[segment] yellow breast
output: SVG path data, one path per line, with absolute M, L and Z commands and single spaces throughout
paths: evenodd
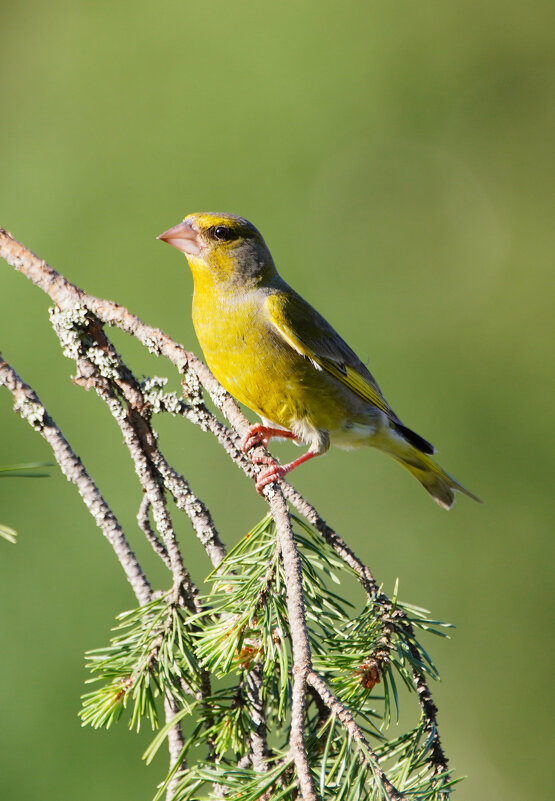
M 294 430 L 302 423 L 321 430 L 332 431 L 342 426 L 346 418 L 345 393 L 340 385 L 321 371 L 316 370 L 309 360 L 297 353 L 274 331 L 267 318 L 264 308 L 265 295 L 255 291 L 222 291 L 222 286 L 195 280 L 195 290 L 193 302 L 193 321 L 198 340 L 209 367 L 220 383 L 239 401 L 259 415 L 285 428 Z

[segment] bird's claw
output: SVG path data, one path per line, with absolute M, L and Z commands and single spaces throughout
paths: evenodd
M 253 448 L 260 445 L 267 447 L 268 442 L 273 436 L 291 439 L 296 439 L 295 435 L 291 432 L 283 429 L 271 428 L 261 424 L 255 424 L 250 426 L 242 440 L 240 447 L 242 452 L 246 454 Z M 256 454 L 250 457 L 254 464 L 266 465 L 267 467 L 260 472 L 256 478 L 256 489 L 261 494 L 267 485 L 284 477 L 291 469 L 291 465 L 280 466 L 275 459 L 268 455 L 262 454 Z
M 258 474 L 256 481 L 256 489 L 259 494 L 263 494 L 263 491 L 266 486 L 284 477 L 288 471 L 285 466 L 278 465 L 274 460 L 270 459 L 266 462 L 269 466 Z
M 250 426 L 243 438 L 240 447 L 241 451 L 246 454 L 251 449 L 259 445 L 267 446 L 269 439 L 267 435 L 267 427 L 261 424 L 256 424 Z

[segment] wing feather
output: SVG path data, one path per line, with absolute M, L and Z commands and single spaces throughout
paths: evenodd
M 301 355 L 310 360 L 316 368 L 325 371 L 343 384 L 359 397 L 386 413 L 396 423 L 398 418 L 386 402 L 376 381 L 363 363 L 326 320 L 312 307 L 291 289 L 287 287 L 287 292 L 271 293 L 266 299 L 266 307 L 272 326 L 289 345 Z

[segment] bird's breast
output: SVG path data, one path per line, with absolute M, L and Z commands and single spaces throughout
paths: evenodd
M 215 292 L 198 294 L 195 289 L 193 305 L 193 321 L 198 339 L 208 366 L 219 382 L 239 401 L 261 416 L 287 429 L 297 431 L 341 431 L 355 418 L 364 417 L 363 404 L 359 401 L 335 379 L 296 351 L 279 335 L 268 320 L 264 308 L 264 298 L 253 292 L 239 297 L 229 297 Z

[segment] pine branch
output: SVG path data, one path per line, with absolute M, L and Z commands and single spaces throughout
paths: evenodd
M 314 507 L 287 483 L 284 487 L 284 494 L 301 515 L 320 533 L 323 538 L 341 558 L 358 576 L 371 604 L 376 599 L 379 604 L 381 617 L 385 624 L 385 628 L 380 650 L 376 660 L 377 671 L 381 672 L 384 662 L 388 662 L 388 654 L 390 647 L 390 638 L 393 632 L 390 624 L 393 606 L 390 600 L 380 589 L 369 567 L 364 564 L 342 538 L 320 516 Z M 448 774 L 448 761 L 442 747 L 437 725 L 437 709 L 425 676 L 414 667 L 412 671 L 414 684 L 418 695 L 426 730 L 431 738 L 432 745 L 429 760 L 436 774 Z M 403 611 L 396 608 L 395 614 L 399 622 L 403 625 L 410 640 L 414 640 L 414 630 Z M 414 657 L 418 656 L 414 646 L 410 646 Z
M 262 693 L 263 685 L 263 667 L 262 663 L 256 663 L 248 673 L 246 679 L 248 696 L 250 703 L 253 728 L 250 734 L 250 752 L 252 767 L 258 773 L 265 773 L 268 769 L 268 756 L 266 712 Z
M 86 474 L 96 496 L 79 474 L 78 489 L 117 553 L 142 607 L 123 620 L 131 629 L 92 659 L 106 685 L 88 696 L 83 713 L 90 722 L 106 725 L 133 702 L 132 724 L 139 725 L 142 716 L 156 722 L 156 698 L 162 698 L 167 722 L 149 750 L 149 759 L 167 737 L 171 768 L 159 791 L 174 801 L 197 798 L 201 787 L 211 783 L 213 799 L 233 792 L 236 801 L 319 798 L 442 801 L 448 798 L 452 784 L 437 730 L 437 711 L 426 680 L 437 672 L 415 637 L 415 628 L 436 630 L 421 611 L 387 598 L 368 568 L 295 489 L 281 480 L 263 490 L 271 514 L 227 555 L 207 508 L 162 454 L 151 422 L 154 414 L 165 412 L 180 416 L 214 435 L 235 464 L 252 480 L 260 469 L 240 451 L 240 441 L 249 424 L 235 403 L 196 356 L 119 305 L 92 296 L 79 289 L 0 229 L 0 255 L 50 296 L 57 308 L 50 314 L 65 354 L 77 362 L 79 384 L 93 389 L 106 404 L 121 430 L 144 494 L 137 519 L 147 539 L 172 575 L 172 593 L 153 594 L 112 514 Z M 103 325 L 114 325 L 138 339 L 151 353 L 168 358 L 182 375 L 183 398 L 165 390 L 165 379 L 151 378 L 139 384 L 107 337 Z M 187 514 L 213 568 L 213 595 L 202 599 L 184 564 L 168 505 L 168 495 Z M 373 720 L 387 726 L 392 695 L 397 703 L 394 673 L 418 696 L 422 714 L 420 726 L 394 741 L 388 741 Z M 343 569 L 355 572 L 367 596 L 367 606 L 358 617 L 350 618 L 343 600 L 329 590 L 325 582 Z M 8 378 L 1 383 L 19 381 L 27 404 L 20 412 L 42 433 L 54 427 L 58 451 L 62 437 L 34 394 L 6 364 Z M 234 673 L 239 676 L 235 692 L 211 690 L 211 675 L 222 676 Z M 267 731 L 283 732 L 290 712 L 287 747 L 268 746 Z M 208 756 L 188 768 L 186 760 L 189 748 L 202 741 Z M 184 740 L 180 722 L 195 709 L 197 722 L 192 736 Z M 226 426 L 205 406 L 204 390 L 232 426 Z M 383 712 L 375 710 L 374 686 L 383 683 Z M 291 517 L 287 500 L 308 522 Z M 267 453 L 260 445 L 255 455 Z M 370 735 L 379 742 L 371 747 Z
M 311 671 L 306 675 L 307 682 L 318 694 L 323 702 L 333 714 L 337 716 L 357 745 L 362 759 L 366 761 L 373 774 L 382 786 L 389 801 L 400 801 L 403 797 L 389 781 L 380 764 L 378 757 L 371 747 L 350 711 L 332 693 L 322 678 L 315 671 Z
M 291 525 L 291 521 L 282 492 L 272 484 L 263 491 L 268 501 L 276 527 L 287 587 L 287 603 L 290 633 L 293 655 L 293 682 L 291 706 L 291 728 L 289 741 L 292 756 L 296 769 L 303 801 L 317 801 L 305 746 L 305 703 L 307 678 L 312 667 L 311 651 L 306 620 L 301 564 Z

